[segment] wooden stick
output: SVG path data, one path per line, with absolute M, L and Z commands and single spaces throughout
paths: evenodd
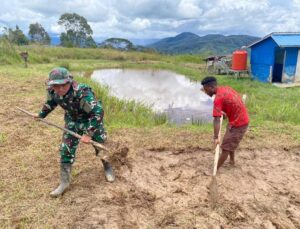
M 38 120 L 40 121 L 47 124 L 48 125 L 53 126 L 68 133 L 77 138 L 80 139 L 82 138 L 82 136 L 70 130 L 63 127 L 57 125 L 51 122 L 41 118 Z M 99 143 L 92 140 L 90 140 L 90 143 L 96 147 L 97 147 L 106 151 L 108 151 L 108 149 L 106 147 Z M 33 117 L 35 117 L 37 116 L 19 107 L 16 107 L 17 109 L 26 114 Z
M 217 144 L 215 151 L 214 164 L 213 172 L 213 176 L 216 176 L 217 171 L 217 167 L 220 153 L 220 144 L 221 143 Z M 218 135 L 218 138 L 220 141 L 221 137 L 221 131 L 223 118 L 223 114 L 220 119 L 220 127 Z
M 245 94 L 242 95 L 242 100 L 245 105 L 246 103 L 247 95 Z

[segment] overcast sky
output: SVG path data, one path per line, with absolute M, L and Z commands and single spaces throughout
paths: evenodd
M 0 8 L 0 26 L 15 27 L 16 23 L 27 35 L 29 24 L 37 22 L 41 24 L 48 32 L 59 33 L 63 30 L 57 24 L 60 15 L 64 13 L 76 13 L 85 17 L 92 28 L 94 33 L 94 37 L 120 37 L 130 39 L 154 39 L 174 36 L 182 32 L 192 32 L 201 36 L 214 33 L 227 35 L 238 34 L 245 34 L 257 36 L 264 36 L 269 33 L 274 31 L 287 32 L 295 32 L 300 31 L 300 0 L 43 0 L 2 0 Z

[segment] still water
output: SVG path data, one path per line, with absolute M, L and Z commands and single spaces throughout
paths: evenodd
M 209 122 L 213 119 L 211 118 L 212 108 L 212 99 L 200 90 L 202 87 L 200 83 L 196 83 L 191 81 L 184 76 L 169 71 L 161 70 L 143 70 L 121 69 L 106 69 L 93 71 L 91 78 L 103 85 L 107 85 L 110 89 L 111 95 L 115 96 L 121 99 L 137 101 L 151 107 L 154 112 L 161 113 L 166 113 L 168 120 L 171 122 L 179 124 Z

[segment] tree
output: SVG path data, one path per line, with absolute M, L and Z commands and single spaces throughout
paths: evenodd
M 86 40 L 85 47 L 90 48 L 96 48 L 97 46 L 97 45 L 93 38 L 91 37 L 93 36 L 88 36 Z
M 71 13 L 66 13 L 62 15 L 61 14 L 60 20 L 59 18 L 58 24 L 64 26 L 66 32 L 61 33 L 60 37 L 61 45 L 67 47 L 92 47 L 96 44 L 92 37 L 93 32 L 86 19 L 83 17 L 75 13 L 69 14 Z
M 122 50 L 133 50 L 134 48 L 134 47 L 133 43 L 126 39 L 120 38 L 109 38 L 100 44 L 100 47 L 108 48 L 112 48 Z
M 14 30 L 10 28 L 4 28 L 4 37 L 10 41 L 12 43 L 19 45 L 28 45 L 29 42 L 27 37 L 24 35 L 23 31 L 19 29 L 18 25 L 16 25 L 16 29 Z
M 51 40 L 48 34 L 42 26 L 41 24 L 37 23 L 33 24 L 30 24 L 29 28 L 29 32 L 28 32 L 30 39 L 32 42 L 36 42 L 41 44 L 45 44 L 49 45 Z

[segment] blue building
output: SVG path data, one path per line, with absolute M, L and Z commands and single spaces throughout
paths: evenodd
M 300 82 L 300 33 L 271 33 L 263 38 L 249 45 L 248 48 L 251 48 L 251 56 L 250 60 L 251 68 L 251 75 L 253 78 L 262 82 L 278 82 L 287 83 Z

